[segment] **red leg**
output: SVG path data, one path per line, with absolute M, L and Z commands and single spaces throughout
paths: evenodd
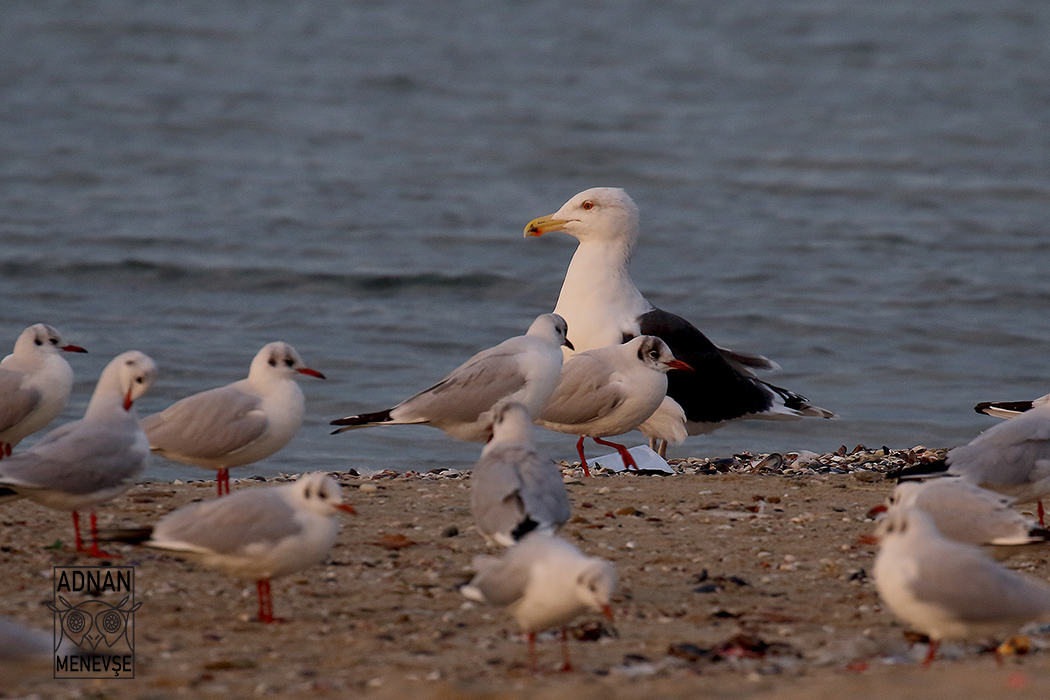
M 90 524 L 92 540 L 92 545 L 90 550 L 90 554 L 95 557 L 102 558 L 122 558 L 121 555 L 108 553 L 100 549 L 97 542 L 97 520 L 96 513 L 92 510 L 90 517 Z
M 586 477 L 590 477 L 588 466 L 584 454 L 584 450 L 583 446 L 585 437 L 581 435 L 577 444 L 577 448 L 583 470 Z
M 226 494 L 230 494 L 229 477 L 228 470 L 224 468 L 219 470 L 217 476 L 217 485 L 218 497 L 221 497 Z
M 928 645 L 927 653 L 922 664 L 923 668 L 929 667 L 933 660 L 937 652 L 939 644 L 938 641 L 931 639 Z
M 273 611 L 270 581 L 268 578 L 257 581 L 257 589 L 259 600 L 259 606 L 258 621 L 267 624 L 278 622 L 282 622 L 285 620 L 273 617 Z
M 561 669 L 562 672 L 568 672 L 574 670 L 569 656 L 568 637 L 567 628 L 562 628 L 561 633 L 562 652 L 563 660 L 563 665 Z
M 80 533 L 79 519 L 79 515 L 77 511 L 72 511 L 72 516 L 75 535 L 75 544 L 77 552 L 89 552 L 83 546 L 83 544 Z
M 1044 507 L 1041 500 L 1037 500 L 1037 511 L 1038 515 L 1039 523 L 1041 527 L 1045 527 L 1044 518 L 1045 514 Z
M 595 437 L 594 439 L 597 444 L 615 448 L 621 456 L 624 464 L 625 468 L 637 471 L 638 469 L 637 465 L 625 446 L 603 440 L 600 438 Z
M 0 460 L 5 456 L 10 456 L 12 453 L 12 446 L 10 443 L 0 442 Z
M 538 660 L 535 645 L 535 632 L 528 632 L 527 635 L 529 659 L 531 672 L 537 675 L 539 671 L 538 666 Z

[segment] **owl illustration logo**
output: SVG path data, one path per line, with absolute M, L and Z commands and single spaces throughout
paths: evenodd
M 125 596 L 116 606 L 101 600 L 88 600 L 72 606 L 65 597 L 57 596 L 62 607 L 49 603 L 47 607 L 57 615 L 61 630 L 54 649 L 57 651 L 66 637 L 79 648 L 97 650 L 100 642 L 105 641 L 107 647 L 111 649 L 119 641 L 123 639 L 129 650 L 133 651 L 134 627 L 133 613 L 141 607 L 142 603 L 137 603 L 124 609 L 131 596 Z

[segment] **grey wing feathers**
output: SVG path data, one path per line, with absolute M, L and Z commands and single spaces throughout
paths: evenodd
M 522 482 L 521 496 L 528 514 L 541 526 L 552 526 L 556 529 L 569 520 L 571 513 L 571 508 L 565 486 L 559 470 L 551 460 L 529 449 L 526 453 L 521 455 L 520 470 Z
M 0 369 L 0 432 L 20 422 L 38 405 L 41 398 L 41 391 L 34 389 L 25 389 L 20 386 L 24 375 L 20 373 Z
M 525 384 L 526 378 L 515 357 L 515 353 L 503 352 L 488 352 L 479 354 L 457 369 L 436 385 L 406 400 L 391 410 L 391 417 L 397 421 L 424 421 L 436 423 L 467 423 L 472 422 L 499 400 L 521 389 Z
M 1002 485 L 1022 485 L 1032 480 L 1033 470 L 1039 462 L 1050 462 L 1050 419 L 1044 410 L 1036 413 L 1031 411 L 998 425 L 980 435 L 969 443 L 949 450 L 947 461 L 950 473 L 963 475 L 975 482 Z
M 155 527 L 151 545 L 166 549 L 207 550 L 221 554 L 235 554 L 249 545 L 275 543 L 286 537 L 297 535 L 302 528 L 295 518 L 295 510 L 275 491 L 277 487 L 242 491 L 220 499 L 193 504 L 175 511 L 162 518 Z
M 502 558 L 476 557 L 473 563 L 479 572 L 469 584 L 482 593 L 486 602 L 495 606 L 506 607 L 520 600 L 524 595 L 531 575 L 529 562 L 513 556 L 514 549 Z
M 1050 613 L 1050 588 L 998 565 L 978 550 L 961 545 L 953 548 L 953 556 L 931 556 L 918 558 L 919 572 L 912 591 L 919 600 L 944 608 L 966 622 L 974 623 L 1029 619 Z
M 472 479 L 472 512 L 478 528 L 487 535 L 500 534 L 513 537 L 524 522 L 531 519 L 533 523 L 527 530 L 541 528 L 554 530 L 569 519 L 571 510 L 564 485 L 556 466 L 550 461 L 529 448 L 517 445 L 510 445 L 489 453 L 476 465 Z
M 113 487 L 137 476 L 144 467 L 146 453 L 129 449 L 134 433 L 129 432 L 125 440 L 114 439 L 114 434 L 88 432 L 73 439 L 60 442 L 53 435 L 58 432 L 70 433 L 77 424 L 73 423 L 54 431 L 46 442 L 39 443 L 30 450 L 6 459 L 0 465 L 0 484 L 26 488 L 40 488 L 73 494 L 86 494 Z
M 259 397 L 226 387 L 221 387 L 190 396 L 177 402 L 164 411 L 144 418 L 140 423 L 150 440 L 151 447 L 162 452 L 168 450 L 190 457 L 213 458 L 228 454 L 249 444 L 260 437 L 266 430 L 268 421 L 259 408 L 261 401 Z
M 572 358 L 563 365 L 561 379 L 547 406 L 542 412 L 541 421 L 569 425 L 579 425 L 605 416 L 617 408 L 624 401 L 623 388 L 619 382 L 609 382 L 611 371 L 607 363 L 587 355 L 580 355 Z

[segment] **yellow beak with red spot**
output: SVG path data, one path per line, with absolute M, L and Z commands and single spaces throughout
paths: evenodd
M 555 219 L 553 214 L 533 219 L 525 228 L 524 237 L 536 236 L 540 236 L 545 233 L 563 230 L 565 225 L 572 220 L 567 220 Z

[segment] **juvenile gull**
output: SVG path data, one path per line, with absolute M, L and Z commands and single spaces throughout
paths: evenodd
M 143 470 L 149 453 L 148 440 L 138 424 L 133 407 L 134 400 L 143 394 L 155 379 L 156 369 L 152 360 L 140 351 L 129 351 L 115 357 L 103 371 L 82 419 L 59 427 L 46 435 L 30 449 L 0 461 L 0 503 L 10 499 L 24 497 L 53 509 L 72 511 L 76 549 L 98 557 L 110 556 L 98 548 L 95 508 L 129 489 Z M 81 540 L 78 510 L 90 509 L 92 544 L 91 549 L 85 549 Z
M 1050 494 L 1050 404 L 1042 403 L 1012 419 L 1003 422 L 983 432 L 968 444 L 953 448 L 947 454 L 948 473 L 960 476 L 975 484 L 1016 498 L 1019 503 L 1037 501 L 1039 525 L 1045 525 L 1043 504 L 1040 500 Z
M 332 433 L 379 425 L 426 424 L 439 428 L 451 437 L 462 441 L 485 442 L 491 437 L 492 407 L 503 398 L 521 403 L 531 416 L 537 416 L 547 403 L 558 382 L 562 361 L 561 345 L 571 346 L 566 338 L 567 330 L 565 321 L 557 314 L 543 314 L 534 321 L 525 335 L 513 337 L 493 347 L 476 354 L 435 385 L 386 410 L 332 420 L 331 425 L 345 426 Z
M 59 351 L 85 353 L 84 348 L 65 343 L 56 329 L 41 322 L 24 329 L 17 340 L 12 353 L 0 360 L 0 459 L 11 454 L 13 449 L 21 440 L 46 426 L 61 413 L 67 402 L 73 383 L 73 371 Z
M 905 480 L 898 483 L 889 499 L 890 507 L 916 508 L 924 512 L 943 536 L 951 540 L 979 546 L 998 561 L 1029 550 L 1034 546 L 1044 547 L 1050 539 L 1050 531 L 1041 527 L 1033 520 L 1010 508 L 1015 499 L 980 487 L 958 477 L 946 477 L 923 480 Z
M 485 446 L 471 474 L 471 508 L 475 525 L 490 544 L 510 546 L 530 532 L 543 532 L 551 535 L 570 518 L 571 508 L 560 471 L 552 460 L 539 454 L 530 439 L 531 418 L 524 406 L 515 402 L 500 402 L 493 410 L 492 440 Z
M 247 378 L 230 384 L 191 395 L 178 401 L 163 411 L 143 418 L 141 424 L 149 438 L 152 451 L 170 460 L 216 470 L 218 495 L 229 492 L 229 469 L 253 463 L 272 455 L 287 445 L 301 426 L 305 410 L 303 393 L 294 379 L 300 374 L 324 379 L 320 372 L 306 367 L 295 349 L 287 343 L 275 342 L 264 346 L 252 360 Z
M 558 386 L 536 423 L 549 429 L 579 436 L 577 447 L 584 473 L 590 475 L 583 448 L 584 438 L 591 437 L 596 443 L 616 448 L 627 467 L 638 469 L 634 460 L 623 445 L 606 441 L 601 438 L 622 434 L 637 428 L 651 416 L 664 400 L 668 385 L 667 372 L 672 369 L 691 371 L 689 365 L 676 359 L 664 341 L 654 336 L 639 336 L 621 345 L 612 345 L 576 353 L 564 362 Z
M 498 558 L 482 555 L 474 557 L 473 565 L 477 573 L 470 583 L 460 589 L 462 594 L 472 600 L 506 608 L 527 635 L 531 669 L 537 671 L 535 636 L 537 632 L 553 627 L 562 627 L 563 670 L 573 669 L 568 654 L 566 625 L 579 615 L 588 611 L 600 612 L 612 621 L 610 597 L 617 581 L 613 564 L 598 558 L 585 556 L 575 547 L 562 539 L 540 533 L 533 533 Z
M 339 485 L 328 475 L 318 472 L 305 475 L 294 483 L 245 489 L 221 499 L 193 503 L 167 514 L 151 529 L 127 532 L 112 539 L 132 542 L 169 552 L 237 577 L 256 581 L 259 604 L 259 622 L 274 623 L 270 580 L 319 564 L 327 558 L 336 538 L 338 523 L 333 518 L 339 511 L 354 513 L 353 507 L 343 503 Z
M 628 267 L 638 234 L 638 210 L 631 198 L 619 188 L 593 188 L 577 194 L 553 214 L 533 220 L 526 227 L 525 236 L 538 236 L 557 230 L 574 237 L 580 242 L 568 268 L 555 310 L 568 321 L 571 341 L 579 352 L 622 342 L 640 335 L 657 335 L 667 343 L 675 357 L 693 367 L 694 373 L 672 372 L 668 377 L 668 395 L 683 408 L 688 435 L 707 433 L 733 420 L 745 418 L 786 419 L 808 416 L 831 418 L 834 414 L 809 404 L 807 398 L 757 379 L 752 370 L 777 368 L 770 360 L 717 347 L 685 319 L 654 307 L 643 297 L 630 278 Z M 656 435 L 660 422 L 649 425 L 648 434 L 665 441 L 674 437 L 675 430 Z M 673 414 L 662 416 L 662 421 L 673 420 Z
M 874 578 L 880 596 L 893 613 L 916 629 L 931 637 L 924 665 L 931 663 L 941 640 L 989 637 L 1014 631 L 1024 623 L 1050 617 L 1050 586 L 1003 567 L 976 547 L 950 540 L 941 535 L 928 516 L 917 508 L 896 508 L 889 509 L 877 529 L 881 546 L 874 565 Z
M 978 403 L 974 408 L 975 412 L 1001 418 L 1013 418 L 1038 405 L 1045 405 L 1050 404 L 1050 393 L 1033 400 L 984 402 Z

